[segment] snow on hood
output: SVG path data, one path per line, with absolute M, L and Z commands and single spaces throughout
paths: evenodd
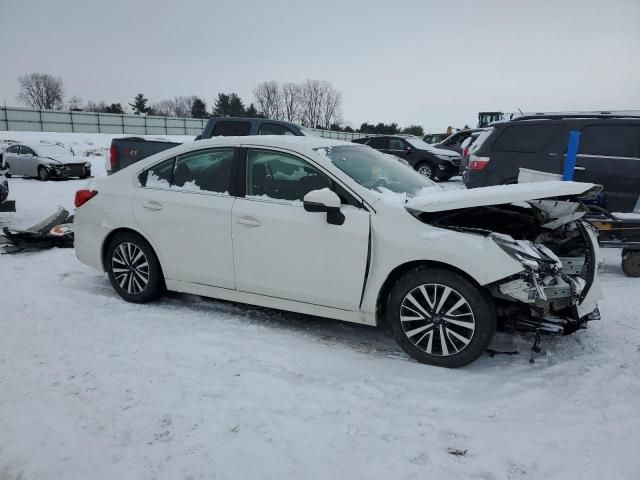
M 88 159 L 82 157 L 76 156 L 46 155 L 41 156 L 49 161 L 53 161 L 63 164 L 88 163 Z
M 486 187 L 465 190 L 446 190 L 448 191 L 425 189 L 414 197 L 408 199 L 405 206 L 411 209 L 427 212 L 435 212 L 482 206 L 496 205 L 558 197 L 587 197 L 597 194 L 603 187 L 590 183 L 555 181 L 527 183 Z

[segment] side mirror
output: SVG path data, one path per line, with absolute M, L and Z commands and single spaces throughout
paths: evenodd
M 341 201 L 337 194 L 327 188 L 323 188 L 323 189 L 310 191 L 303 197 L 303 204 L 305 211 L 312 212 L 326 212 L 327 216 L 327 223 L 335 225 L 340 225 L 344 224 L 345 218 L 344 214 L 340 211 Z

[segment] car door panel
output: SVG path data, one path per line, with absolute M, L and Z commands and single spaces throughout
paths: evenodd
M 138 226 L 148 237 L 153 239 L 160 257 L 165 277 L 169 279 L 231 289 L 235 288 L 231 232 L 231 212 L 235 197 L 230 192 L 230 180 L 237 149 L 209 149 L 191 153 L 158 164 L 147 171 L 143 187 L 136 189 L 133 196 L 133 213 Z M 224 168 L 211 162 L 216 155 L 224 160 Z M 159 176 L 152 177 L 157 171 Z
M 366 210 L 348 206 L 342 208 L 345 218 L 344 225 L 332 225 L 327 223 L 326 214 L 306 212 L 301 204 L 238 197 L 233 207 L 233 247 L 237 289 L 241 291 L 347 310 L 358 310 L 362 291 L 368 254 L 369 214 Z

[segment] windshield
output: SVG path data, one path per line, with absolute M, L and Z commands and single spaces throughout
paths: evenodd
M 332 163 L 359 184 L 369 189 L 384 193 L 385 189 L 397 193 L 406 193 L 413 196 L 421 189 L 435 186 L 435 184 L 411 168 L 396 157 L 382 153 L 369 147 L 357 145 L 349 146 L 322 147 L 314 150 L 329 157 Z
M 51 157 L 67 156 L 71 156 L 74 154 L 70 150 L 58 145 L 41 145 L 37 147 L 38 156 Z

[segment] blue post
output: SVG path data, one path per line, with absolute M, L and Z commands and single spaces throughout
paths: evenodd
M 563 181 L 572 181 L 574 173 L 577 155 L 579 146 L 580 136 L 581 135 L 579 131 L 570 131 L 564 169 Z

